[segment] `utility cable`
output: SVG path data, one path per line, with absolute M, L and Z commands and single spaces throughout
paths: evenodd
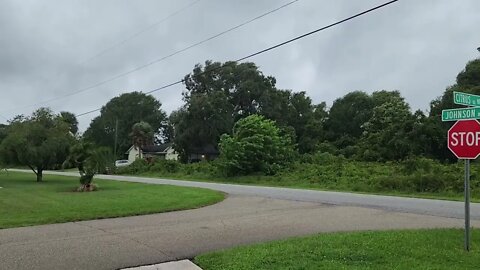
M 293 0 L 274 9 L 266 12 L 260 15 L 250 19 L 244 22 L 200 41 L 192 44 L 184 48 L 140 66 L 137 67 L 125 72 L 116 75 L 107 79 L 86 87 L 67 94 L 56 97 L 33 104 L 32 104 L 18 108 L 16 109 L 22 109 L 36 106 L 41 105 L 72 96 L 82 93 L 115 80 L 138 71 L 145 68 L 162 61 L 193 48 L 214 39 L 226 34 L 239 28 L 262 18 L 273 13 L 278 11 L 301 0 Z M 10 110 L 7 111 L 16 110 L 14 109 Z
M 398 0 L 393 0 L 374 7 L 351 16 L 341 20 L 335 22 L 323 27 L 314 30 L 285 41 L 269 47 L 238 59 L 232 62 L 239 62 L 269 51 L 293 42 L 306 37 L 327 29 L 346 22 L 361 16 L 397 2 Z M 144 94 L 150 94 L 170 87 L 184 82 L 184 79 L 182 79 L 171 83 L 149 91 Z M 215 68 L 201 72 L 194 76 L 199 76 L 209 72 L 212 72 L 220 69 L 225 66 L 220 66 Z M 94 110 L 76 115 L 78 117 L 102 110 L 99 108 Z

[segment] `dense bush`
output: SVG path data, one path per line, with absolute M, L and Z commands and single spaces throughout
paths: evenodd
M 151 166 L 150 165 L 149 169 L 151 172 L 170 173 L 177 173 L 180 169 L 180 165 L 181 165 L 178 161 L 170 160 L 155 160 Z
M 144 173 L 149 171 L 151 166 L 152 166 L 152 163 L 149 163 L 143 159 L 137 159 L 131 164 L 127 166 L 117 168 L 116 171 L 117 174 L 128 174 L 132 175 Z
M 227 176 L 238 175 L 247 175 L 253 173 L 262 173 L 266 175 L 272 175 L 276 173 L 293 159 L 294 151 L 292 141 L 290 137 L 281 133 L 275 122 L 259 115 L 252 115 L 238 121 L 235 125 L 233 135 L 231 136 L 227 134 L 222 135 L 219 146 L 221 154 L 219 164 L 222 170 Z

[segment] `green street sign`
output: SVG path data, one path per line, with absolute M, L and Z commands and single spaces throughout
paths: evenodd
M 472 108 L 468 108 L 452 109 L 442 110 L 442 121 L 452 121 L 463 120 L 476 119 L 480 119 L 480 107 L 470 107 Z
M 460 105 L 474 106 L 475 107 L 480 106 L 480 97 L 479 95 L 475 95 L 459 92 L 454 91 L 453 94 L 454 103 Z

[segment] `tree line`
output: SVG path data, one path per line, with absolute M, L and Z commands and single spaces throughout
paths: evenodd
M 245 149 L 251 146 L 250 139 L 277 145 L 286 151 L 269 150 L 273 154 L 291 159 L 298 155 L 324 152 L 364 161 L 395 161 L 414 156 L 433 158 L 443 162 L 455 160 L 446 147 L 446 133 L 451 123 L 441 123 L 441 109 L 459 107 L 453 104 L 452 91 L 460 91 L 480 95 L 480 59 L 467 62 L 465 69 L 457 75 L 455 84 L 446 88 L 442 95 L 432 100 L 428 111 L 413 111 L 398 90 L 380 90 L 369 94 L 363 91 L 353 91 L 335 100 L 329 109 L 325 102 L 316 103 L 303 91 L 298 92 L 277 88 L 275 78 L 263 74 L 254 63 L 220 62 L 206 61 L 203 65 L 197 64 L 191 73 L 184 77 L 183 105 L 168 116 L 163 109 L 161 102 L 152 96 L 138 92 L 126 93 L 112 99 L 101 108 L 100 115 L 93 119 L 84 134 L 78 134 L 78 121 L 72 113 L 64 112 L 57 114 L 46 108 L 39 109 L 30 116 L 16 116 L 5 125 L 0 125 L 0 158 L 3 163 L 26 164 L 36 171 L 60 166 L 69 156 L 71 147 L 79 141 L 109 150 L 116 155 L 112 159 L 121 158 L 131 145 L 141 145 L 157 143 L 172 143 L 184 162 L 188 161 L 188 155 L 197 149 L 207 146 L 212 146 L 220 150 L 222 156 L 235 156 L 237 149 L 233 145 Z M 237 170 L 244 170 L 247 165 L 239 163 L 228 169 L 240 166 Z M 274 171 L 273 161 L 264 166 Z M 253 136 L 245 139 L 245 133 Z M 253 152 L 243 158 L 251 157 Z

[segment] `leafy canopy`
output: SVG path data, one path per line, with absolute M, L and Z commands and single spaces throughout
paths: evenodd
M 0 155 L 4 161 L 9 164 L 27 166 L 35 172 L 38 182 L 42 181 L 42 172 L 46 169 L 58 167 L 62 164 L 68 154 L 69 148 L 75 140 L 70 132 L 70 128 L 69 124 L 65 122 L 61 116 L 53 114 L 52 110 L 45 108 L 40 108 L 32 114 L 32 116 L 26 118 L 20 117 L 11 122 L 7 135 L 0 145 Z
M 235 125 L 233 135 L 224 134 L 221 138 L 220 145 L 220 165 L 224 170 L 227 175 L 236 175 L 253 173 L 258 172 L 266 174 L 273 174 L 291 161 L 294 154 L 294 149 L 290 137 L 282 135 L 280 129 L 276 126 L 275 122 L 259 115 L 252 115 L 238 121 Z
M 93 119 L 89 127 L 84 134 L 85 139 L 99 146 L 114 148 L 115 134 L 118 120 L 118 128 L 117 132 L 119 155 L 124 153 L 131 145 L 131 140 L 129 135 L 132 130 L 132 126 L 137 123 L 142 121 L 150 125 L 155 135 L 159 135 L 165 124 L 166 116 L 165 112 L 161 108 L 161 103 L 152 96 L 137 92 L 134 92 L 121 95 L 110 100 L 106 105 L 102 107 L 100 116 Z

